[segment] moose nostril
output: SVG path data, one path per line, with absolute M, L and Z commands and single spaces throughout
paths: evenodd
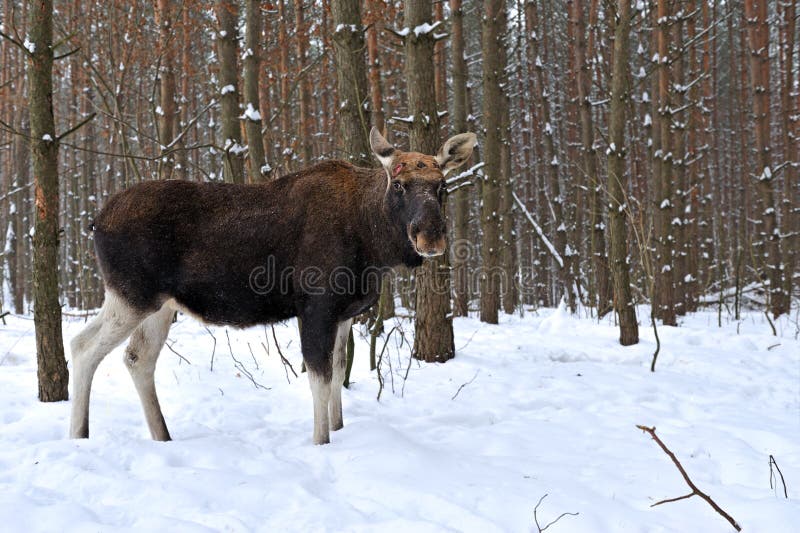
M 419 226 L 420 226 L 419 222 L 412 222 L 410 225 L 411 235 L 415 235 L 420 232 L 419 231 Z

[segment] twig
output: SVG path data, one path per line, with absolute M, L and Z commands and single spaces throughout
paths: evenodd
M 217 344 L 217 340 L 216 338 L 208 327 L 204 326 L 205 330 L 211 335 L 214 342 L 212 352 L 210 366 L 210 371 L 213 372 L 214 361 L 216 345 Z
M 783 486 L 784 495 L 788 500 L 788 494 L 786 485 L 784 477 L 780 469 L 775 460 L 773 455 L 769 455 L 770 477 L 770 488 L 777 488 L 777 483 L 775 483 L 775 487 L 773 487 L 773 480 L 775 477 L 773 469 L 773 465 L 778 472 Z
M 251 381 L 255 388 L 261 388 L 265 390 L 270 390 L 270 388 L 263 385 L 257 382 L 252 374 L 235 356 L 233 352 L 229 336 L 228 331 L 229 330 L 225 329 L 226 336 L 230 354 L 235 363 L 235 367 L 242 373 Z
M 271 325 L 272 334 L 275 344 L 284 367 L 288 366 L 295 378 L 298 378 L 298 375 L 291 364 L 284 356 L 282 352 L 275 333 L 274 325 Z M 288 379 L 288 373 L 287 375 L 287 381 Z
M 187 362 L 187 364 L 191 365 L 191 362 L 174 349 L 169 343 L 165 343 L 166 347 L 176 355 L 182 360 L 186 362 Z
M 58 135 L 55 142 L 60 142 L 60 141 L 76 131 L 89 122 L 94 119 L 97 113 L 93 112 L 82 120 L 77 124 L 64 132 L 62 134 Z
M 651 322 L 656 342 L 656 348 L 653 354 L 650 368 L 651 372 L 655 372 L 655 367 L 658 355 L 659 355 L 661 345 L 655 318 L 654 312 L 651 305 L 651 310 L 650 314 Z
M 565 516 L 577 516 L 580 514 L 577 512 L 565 512 L 560 515 L 555 519 L 550 522 L 543 527 L 539 524 L 537 514 L 538 509 L 542 502 L 548 495 L 546 492 L 539 500 L 536 505 L 534 509 L 534 521 L 538 530 L 538 533 L 544 532 L 545 530 Z
M 472 383 L 477 377 L 480 371 L 480 369 L 478 369 L 473 377 L 468 381 L 462 384 L 451 398 L 451 400 L 455 400 L 458 395 L 464 387 Z
M 648 427 L 641 425 L 637 425 L 636 427 L 650 434 L 653 439 L 670 458 L 683 477 L 688 486 L 692 489 L 691 493 L 680 497 L 662 500 L 651 505 L 651 507 L 688 498 L 695 495 L 699 496 L 703 499 L 716 511 L 732 525 L 737 531 L 741 531 L 741 528 L 737 522 L 714 502 L 708 495 L 700 490 L 692 481 L 672 451 L 667 448 L 666 446 L 655 433 L 655 427 Z
M 253 360 L 256 367 L 256 370 L 259 370 L 259 365 L 256 358 L 254 354 L 251 346 L 249 342 L 248 341 L 247 345 L 251 355 L 252 360 Z

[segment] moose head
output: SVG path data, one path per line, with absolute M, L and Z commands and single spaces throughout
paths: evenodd
M 372 151 L 382 164 L 387 176 L 386 202 L 391 218 L 403 227 L 415 252 L 422 257 L 432 257 L 444 254 L 446 230 L 443 209 L 443 202 L 446 191 L 445 177 L 450 171 L 463 165 L 470 157 L 477 140 L 474 133 L 465 133 L 454 136 L 447 140 L 435 156 L 414 152 L 402 152 L 394 147 L 373 127 L 370 133 L 370 143 Z

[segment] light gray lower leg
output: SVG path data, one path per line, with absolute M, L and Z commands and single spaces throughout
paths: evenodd
M 102 359 L 128 337 L 141 320 L 141 315 L 128 306 L 125 302 L 114 293 L 107 291 L 104 303 L 98 316 L 77 336 L 71 341 L 71 352 L 73 364 L 72 376 L 73 380 L 72 408 L 70 430 L 70 438 L 87 438 L 89 434 L 89 406 L 91 387 L 94 374 Z
M 337 431 L 343 427 L 342 397 L 341 397 L 344 378 L 346 367 L 346 353 L 347 345 L 352 323 L 352 319 L 348 319 L 338 324 L 332 360 L 332 374 L 331 391 L 329 403 L 329 421 L 331 431 Z
M 175 311 L 166 304 L 162 309 L 146 318 L 134 331 L 124 354 L 124 362 L 129 371 L 142 404 L 147 424 L 153 439 L 159 441 L 166 441 L 171 440 L 157 397 L 154 379 L 154 374 L 158 357 L 167 337 Z
M 329 431 L 329 425 L 328 406 L 331 390 L 331 380 L 323 375 L 309 369 L 308 373 L 312 394 L 314 410 L 314 423 L 313 440 L 314 444 L 326 444 L 330 442 Z

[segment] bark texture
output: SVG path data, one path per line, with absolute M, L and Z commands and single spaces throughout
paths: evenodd
M 265 181 L 269 178 L 270 168 L 266 163 L 265 153 L 262 138 L 262 124 L 259 93 L 259 71 L 261 63 L 261 32 L 262 28 L 261 3 L 257 0 L 245 0 L 245 17 L 246 21 L 243 82 L 244 83 L 245 127 L 247 137 L 248 159 L 248 173 L 251 184 Z
M 344 158 L 358 165 L 371 166 L 372 162 L 368 140 L 369 122 L 369 109 L 365 105 L 369 99 L 364 53 L 365 47 L 359 0 L 332 0 L 331 5 L 334 30 L 333 38 L 337 75 L 337 85 L 339 100 L 339 128 L 341 145 L 345 147 Z
M 42 0 L 31 4 L 29 16 L 29 38 L 34 49 L 28 58 L 29 104 L 31 131 L 31 153 L 33 165 L 35 196 L 35 221 L 33 241 L 34 258 L 33 277 L 34 322 L 37 352 L 39 400 L 45 402 L 68 400 L 69 375 L 64 355 L 58 281 L 59 211 L 58 142 L 56 135 L 53 110 L 53 49 L 52 45 L 53 29 L 53 6 L 51 0 Z
M 455 356 L 450 298 L 450 272 L 446 251 L 444 255 L 426 260 L 417 270 L 415 333 L 413 352 L 415 358 L 431 362 L 444 362 Z M 413 116 L 413 121 L 409 126 L 410 150 L 434 155 L 440 146 L 439 120 L 435 88 L 434 55 L 435 40 L 432 32 L 416 34 L 412 31 L 405 36 L 405 43 L 407 92 L 409 114 Z M 405 4 L 405 25 L 410 28 L 432 23 L 431 0 L 407 0 Z
M 241 130 L 239 120 L 240 113 L 239 102 L 237 56 L 238 58 L 238 41 L 237 37 L 238 3 L 231 0 L 217 0 L 216 9 L 219 31 L 217 35 L 217 50 L 219 61 L 219 68 L 221 116 L 221 129 L 223 144 L 223 177 L 226 182 L 235 183 L 244 183 L 244 150 L 242 144 Z
M 611 147 L 608 154 L 608 179 L 609 229 L 611 244 L 611 270 L 613 278 L 614 301 L 620 328 L 620 344 L 624 346 L 638 343 L 638 327 L 631 290 L 628 255 L 626 213 L 626 192 L 628 185 L 625 170 L 626 147 L 625 142 L 625 113 L 630 97 L 627 87 L 631 12 L 629 0 L 619 0 L 617 4 L 617 15 L 614 29 L 613 66 L 609 122 L 609 138 Z

